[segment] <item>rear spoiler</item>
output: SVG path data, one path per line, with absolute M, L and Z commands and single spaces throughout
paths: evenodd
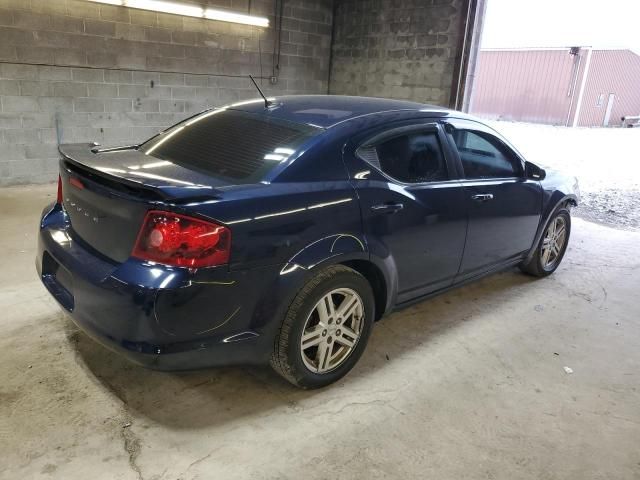
M 134 196 L 142 195 L 146 198 L 175 203 L 189 203 L 220 198 L 222 193 L 208 176 L 168 162 L 158 161 L 149 162 L 149 157 L 138 151 L 136 145 L 97 150 L 95 144 L 65 144 L 58 147 L 61 157 L 61 166 L 70 174 L 74 173 L 116 191 Z M 155 165 L 165 168 L 152 169 L 144 166 Z

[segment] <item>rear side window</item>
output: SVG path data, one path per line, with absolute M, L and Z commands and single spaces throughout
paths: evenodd
M 519 159 L 499 140 L 487 133 L 461 129 L 456 129 L 450 132 L 457 148 L 466 178 L 473 179 L 514 177 L 521 176 L 522 165 Z
M 372 147 L 364 147 L 359 150 L 359 156 L 375 166 L 391 177 L 405 183 L 421 183 L 447 180 L 448 176 L 444 157 L 435 131 L 419 131 L 396 136 L 383 141 Z
M 146 154 L 203 173 L 235 183 L 255 183 L 261 180 L 281 162 L 286 160 L 300 145 L 314 135 L 320 133 L 323 129 L 244 112 L 220 109 L 206 112 L 174 126 L 143 144 L 139 149 Z

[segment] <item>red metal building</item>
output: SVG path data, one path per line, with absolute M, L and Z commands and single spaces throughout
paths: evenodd
M 488 118 L 568 126 L 613 126 L 622 124 L 622 117 L 640 115 L 640 56 L 629 50 L 606 50 L 587 47 L 568 48 L 480 50 L 471 100 L 470 112 Z

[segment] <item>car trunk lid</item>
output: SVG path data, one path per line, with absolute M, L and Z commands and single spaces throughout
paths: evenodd
M 105 257 L 116 262 L 124 262 L 130 255 L 145 215 L 149 209 L 158 208 L 167 203 L 180 204 L 205 201 L 220 198 L 222 194 L 220 188 L 226 186 L 223 181 L 201 174 L 167 161 L 162 161 L 145 155 L 132 147 L 117 149 L 96 150 L 86 143 L 60 146 L 62 158 L 60 171 L 63 194 L 63 205 L 69 216 L 72 234 Z

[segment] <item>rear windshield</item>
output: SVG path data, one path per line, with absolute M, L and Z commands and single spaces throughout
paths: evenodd
M 182 122 L 168 129 L 140 146 L 140 151 L 146 154 L 205 174 L 223 179 L 233 183 L 252 183 L 260 181 L 272 170 L 291 155 L 304 142 L 312 136 L 319 133 L 321 129 L 309 126 L 239 111 L 219 109 L 205 112 Z

